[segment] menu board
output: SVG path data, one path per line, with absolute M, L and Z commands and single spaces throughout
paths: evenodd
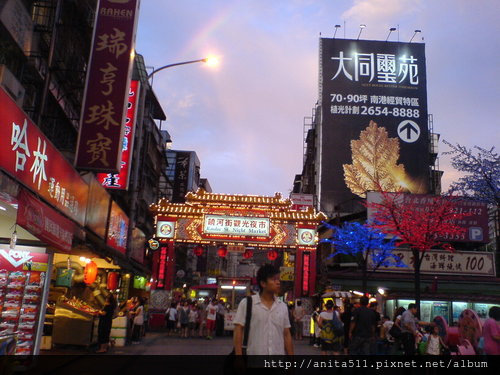
M 12 334 L 18 331 L 18 339 L 15 351 L 15 354 L 26 355 L 33 354 L 33 349 L 36 338 L 37 323 L 39 320 L 41 302 L 46 273 L 37 271 L 8 271 L 5 269 L 0 269 L 0 335 L 5 334 Z

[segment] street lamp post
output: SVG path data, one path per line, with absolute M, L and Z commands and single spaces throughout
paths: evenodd
M 182 62 L 170 64 L 161 67 L 157 69 L 155 69 L 148 75 L 148 79 L 150 79 L 153 75 L 162 70 L 173 67 L 183 65 L 197 63 L 202 62 L 207 63 L 213 66 L 216 62 L 216 58 L 212 57 L 205 57 L 207 58 L 193 60 Z

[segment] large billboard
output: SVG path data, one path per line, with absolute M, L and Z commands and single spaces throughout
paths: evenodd
M 359 197 L 364 197 L 366 191 L 382 189 L 386 191 L 407 191 L 413 193 L 427 193 L 429 182 L 428 116 L 427 111 L 425 44 L 413 44 L 396 42 L 331 39 L 322 38 L 320 53 L 320 98 L 321 102 L 320 155 L 320 189 L 319 193 L 321 209 L 327 212 L 349 212 L 354 210 L 352 203 Z

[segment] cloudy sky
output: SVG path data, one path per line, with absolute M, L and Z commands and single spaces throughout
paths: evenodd
M 303 133 L 303 118 L 310 115 L 318 94 L 318 36 L 333 37 L 334 24 L 342 24 L 336 37 L 357 38 L 360 23 L 367 24 L 360 39 L 385 40 L 390 27 L 399 27 L 399 33 L 392 33 L 391 40 L 409 41 L 415 29 L 423 30 L 413 41 L 426 43 L 429 112 L 434 115 L 434 130 L 447 140 L 470 146 L 477 145 L 487 148 L 500 145 L 499 117 L 500 81 L 500 23 L 496 20 L 500 10 L 499 0 L 182 0 L 142 0 L 136 50 L 144 56 L 147 65 L 157 67 L 171 63 L 201 58 L 211 54 L 220 56 L 220 65 L 214 69 L 202 63 L 172 68 L 159 73 L 154 79 L 154 88 L 168 117 L 163 125 L 172 135 L 174 149 L 195 150 L 200 158 L 202 176 L 208 178 L 215 192 L 268 195 L 278 191 L 288 196 L 295 175 L 302 171 Z M 440 164 L 445 173 L 444 185 L 457 178 L 446 156 L 442 156 Z M 441 143 L 440 152 L 448 148 Z

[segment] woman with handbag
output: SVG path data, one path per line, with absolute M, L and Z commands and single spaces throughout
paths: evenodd
M 394 338 L 394 342 L 391 346 L 389 353 L 391 355 L 395 355 L 401 349 L 402 343 L 401 336 L 402 338 L 401 323 L 402 314 L 407 310 L 401 306 L 395 311 L 393 319 L 394 324 L 392 326 L 388 331 L 389 335 Z
M 326 311 L 321 312 L 319 316 L 318 325 L 321 330 L 320 334 L 321 342 L 321 355 L 327 355 L 329 351 L 334 355 L 340 355 L 343 349 L 343 332 L 344 334 L 343 324 L 334 310 L 334 304 L 332 300 L 328 300 L 326 304 Z

